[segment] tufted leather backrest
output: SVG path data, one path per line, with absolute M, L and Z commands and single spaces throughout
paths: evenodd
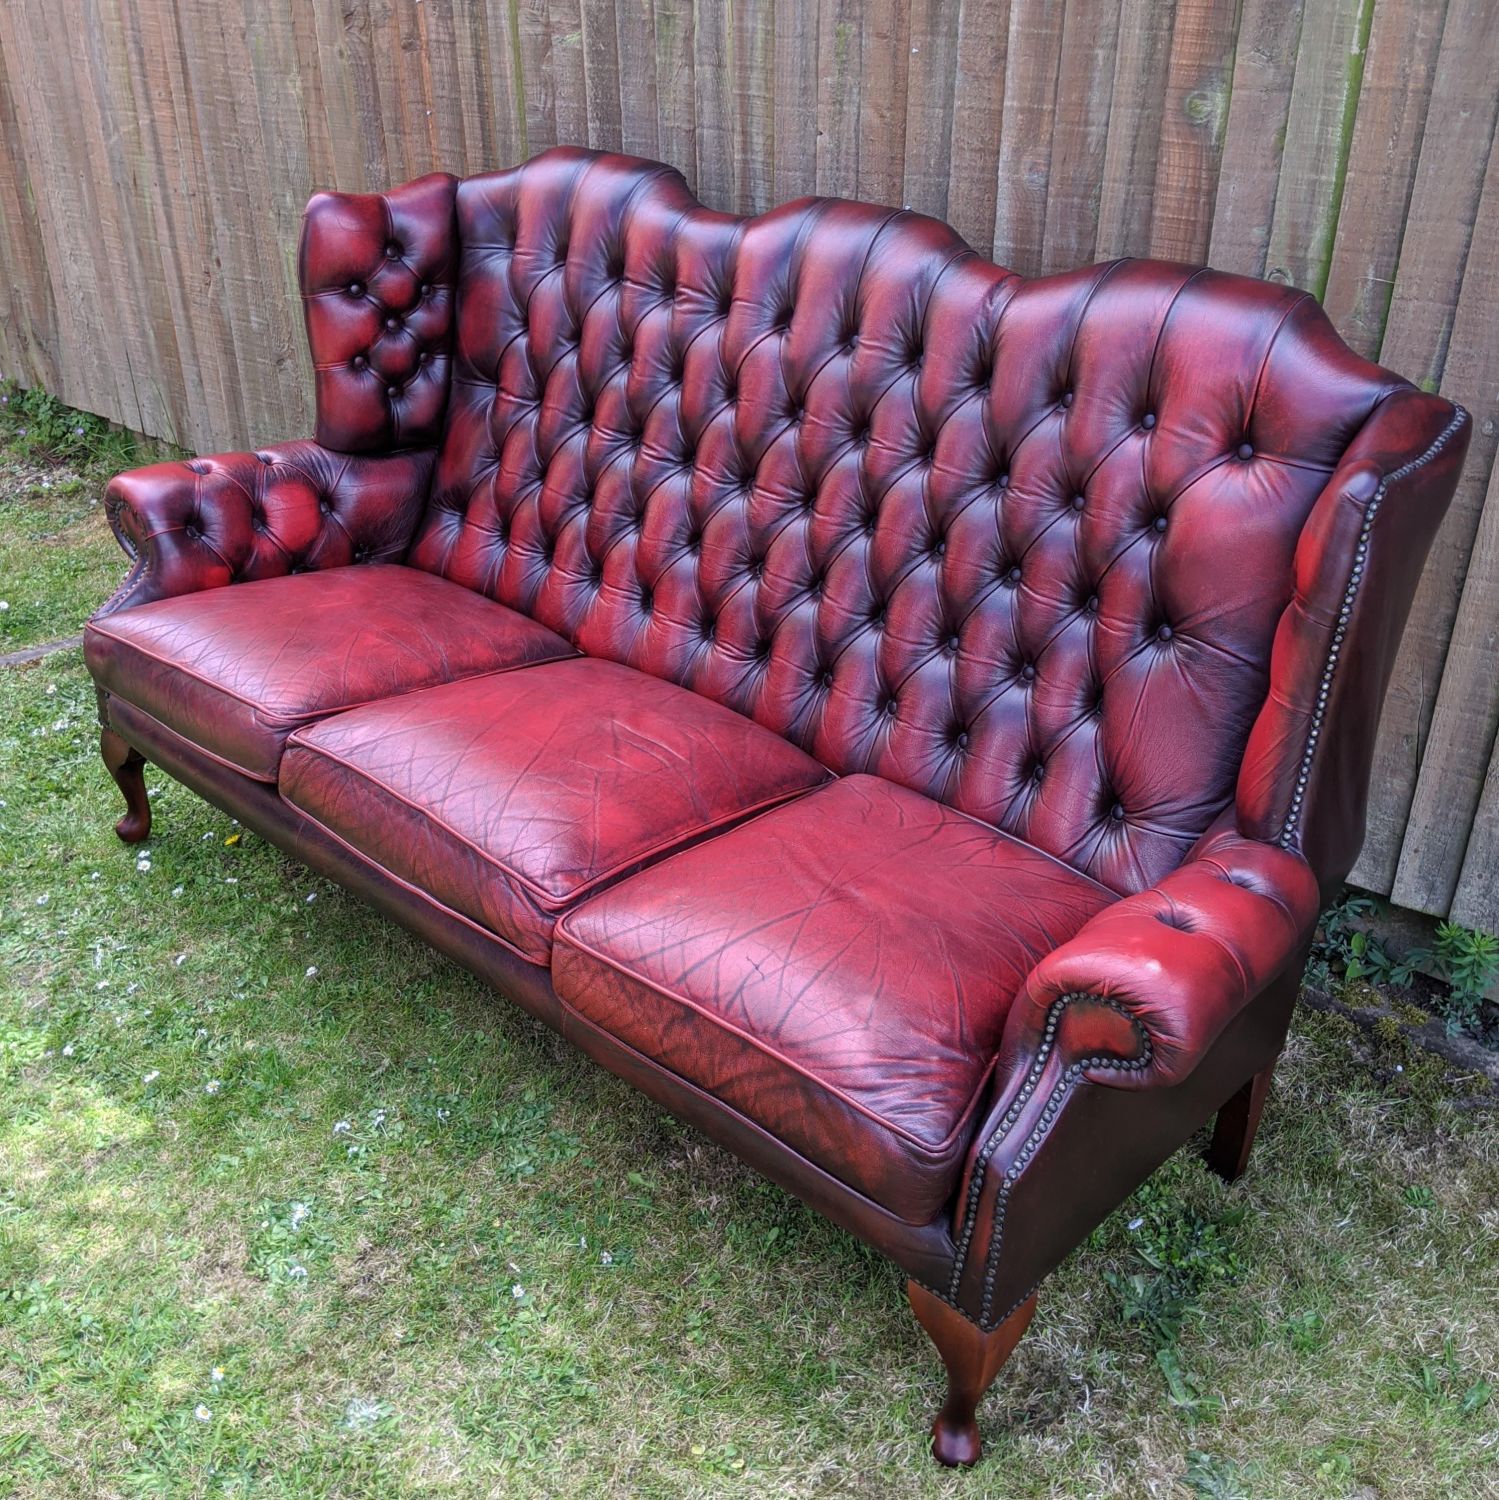
M 1174 867 L 1233 796 L 1247 734 L 1267 695 L 1270 642 L 1293 591 L 1293 559 L 1304 521 L 1348 445 L 1379 402 L 1406 384 L 1349 353 L 1311 297 L 1284 287 L 1159 263 L 1125 261 L 1029 282 L 980 259 L 949 228 L 917 215 L 834 200 L 804 200 L 747 221 L 702 209 L 669 167 L 560 148 L 513 169 L 458 185 L 459 277 L 451 391 L 429 508 L 408 559 L 531 614 L 594 654 L 626 662 L 710 696 L 786 735 L 838 772 L 868 771 L 917 789 L 1040 846 L 1121 893 L 1143 888 Z
M 438 172 L 380 194 L 318 193 L 305 210 L 299 260 L 305 319 L 314 368 L 318 443 L 331 450 L 360 453 L 434 444 L 441 430 L 448 387 L 455 265 L 453 223 L 455 177 Z

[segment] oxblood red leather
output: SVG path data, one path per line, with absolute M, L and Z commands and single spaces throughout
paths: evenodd
M 589 893 L 662 855 L 825 781 L 826 769 L 784 740 L 705 698 L 606 661 L 576 660 L 432 690 L 345 713 L 298 734 L 288 748 L 280 786 L 288 802 L 395 877 L 481 925 L 533 962 L 547 963 L 556 917 Z
M 152 465 L 116 476 L 106 488 L 106 512 L 121 547 L 135 560 L 126 580 L 94 618 L 157 600 L 240 582 L 362 562 L 400 561 L 425 504 L 432 462 L 431 451 L 356 458 L 300 441 L 247 453 L 234 453 Z
M 440 433 L 447 399 L 456 249 L 453 208 L 456 178 L 437 172 L 383 194 L 319 193 L 308 203 L 300 252 L 300 276 L 308 338 L 314 364 L 318 441 L 328 447 L 355 453 L 431 445 Z
M 253 778 L 275 782 L 285 739 L 298 727 L 327 714 L 402 693 L 573 654 L 570 644 L 531 619 L 447 582 L 407 568 L 375 565 L 261 580 L 194 593 L 95 618 L 85 628 L 84 655 L 97 684 Z
M 1011 1001 L 1031 968 L 1114 899 L 1109 891 L 1048 856 L 921 795 L 881 779 L 856 774 L 662 863 L 585 904 L 562 919 L 553 956 L 553 982 L 566 1007 L 720 1099 L 857 1190 L 913 1224 L 926 1223 L 950 1201 Z
M 111 485 L 111 515 L 137 566 L 89 636 L 112 770 L 132 800 L 128 829 L 149 816 L 131 747 L 381 904 L 562 1029 L 592 1055 L 883 1251 L 980 1329 L 993 1330 L 1106 1212 L 1277 1056 L 1318 902 L 1344 879 L 1361 841 L 1373 732 L 1416 580 L 1467 450 L 1467 414 L 1352 354 L 1308 294 L 1192 268 L 1129 260 L 1030 281 L 981 260 L 945 225 L 892 209 L 808 198 L 749 221 L 705 210 L 666 166 L 566 148 L 464 183 L 436 175 L 381 195 L 321 195 L 310 204 L 300 263 L 322 442 L 138 472 Z M 221 690 L 283 676 L 258 656 L 277 618 L 252 606 L 270 588 L 405 647 L 413 631 L 392 585 L 343 604 L 337 591 L 379 574 L 447 593 L 454 633 L 430 683 L 496 645 L 516 672 L 453 682 L 324 718 L 294 735 L 277 797 L 264 783 L 274 746 Z M 151 635 L 153 610 L 213 657 L 208 683 L 120 643 Z M 415 687 L 369 651 L 322 706 Z M 342 568 L 361 558 L 405 561 L 401 569 Z
M 1175 866 L 1233 794 L 1247 732 L 1266 698 L 1270 641 L 1292 594 L 1292 560 L 1304 520 L 1361 424 L 1403 381 L 1349 354 L 1312 298 L 1291 288 L 1147 262 L 1117 262 L 1031 283 L 979 260 L 945 225 L 874 206 L 808 199 L 747 222 L 702 210 L 669 168 L 558 150 L 518 168 L 459 184 L 460 282 L 453 389 L 429 507 L 410 559 L 540 618 L 584 648 L 685 684 L 765 723 L 840 772 L 869 771 L 924 792 L 1047 850 L 1121 892 L 1143 889 Z

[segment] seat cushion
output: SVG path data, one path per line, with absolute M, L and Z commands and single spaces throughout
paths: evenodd
M 585 895 L 665 854 L 826 780 L 829 773 L 811 757 L 749 719 L 680 687 L 612 662 L 576 659 L 391 700 L 329 719 L 296 734 L 288 744 L 280 785 L 285 799 L 372 862 L 487 929 L 534 962 L 548 962 L 556 917 Z
M 145 711 L 177 733 L 251 777 L 275 782 L 284 742 L 295 729 L 329 713 L 445 682 L 576 654 L 568 641 L 529 618 L 451 582 L 399 565 L 366 564 L 257 580 L 156 601 L 90 622 L 85 631 L 85 653 L 92 675 L 103 688 Z
M 1044 853 L 894 783 L 856 774 L 668 860 L 582 904 L 559 923 L 552 975 L 566 1012 L 674 1071 L 900 1218 L 924 1224 L 948 1207 L 984 1092 L 1006 1014 L 1032 966 L 1116 897 Z

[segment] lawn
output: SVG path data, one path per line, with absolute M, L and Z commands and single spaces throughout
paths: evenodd
M 1247 1178 L 1227 1188 L 1184 1151 L 1045 1285 L 1034 1325 L 981 1413 L 989 1457 L 972 1474 L 943 1474 L 927 1460 L 924 1427 L 941 1395 L 937 1359 L 906 1310 L 900 1273 L 590 1063 L 448 962 L 154 772 L 155 834 L 132 851 L 113 838 L 118 796 L 97 759 L 93 693 L 76 647 L 0 669 L 0 1304 L 0 1496 L 474 1497 L 496 1495 L 1477 1496 L 1499 1493 L 1499 1115 L 1471 1081 L 1374 1044 L 1333 1016 L 1301 1012 Z M 58 466 L 9 413 L 0 417 L 0 651 L 70 636 L 122 570 L 97 503 L 100 477 L 119 451 L 92 429 Z

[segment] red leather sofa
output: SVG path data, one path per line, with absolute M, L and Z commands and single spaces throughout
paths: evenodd
M 403 922 L 638 1087 L 897 1262 L 951 1376 L 933 1447 L 948 1464 L 978 1457 L 975 1406 L 1029 1320 L 1039 1281 L 1142 1179 L 1216 1114 L 1209 1160 L 1230 1177 L 1243 1169 L 1318 910 L 1358 853 L 1375 726 L 1412 591 L 1466 451 L 1467 414 L 1349 352 L 1309 294 L 1205 270 L 1130 260 L 1031 281 L 980 259 L 944 224 L 890 208 L 809 198 L 749 221 L 703 209 L 666 165 L 557 148 L 515 169 L 461 181 L 435 174 L 380 195 L 318 194 L 308 207 L 299 263 L 318 399 L 316 439 L 121 474 L 108 488 L 109 518 L 135 565 L 85 632 L 127 842 L 147 835 L 146 760 Z

